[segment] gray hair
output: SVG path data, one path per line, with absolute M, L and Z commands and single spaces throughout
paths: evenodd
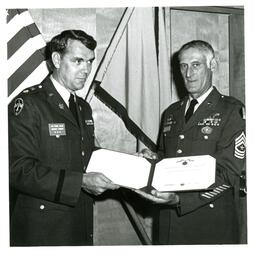
M 211 60 L 215 57 L 215 53 L 213 48 L 208 42 L 200 40 L 193 40 L 183 45 L 178 52 L 178 59 L 184 51 L 190 48 L 195 48 L 205 53 L 207 62 L 207 66 L 210 67 Z

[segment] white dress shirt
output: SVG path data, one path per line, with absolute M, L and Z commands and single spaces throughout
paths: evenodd
M 76 97 L 75 93 L 68 91 L 66 88 L 53 78 L 52 74 L 50 77 L 50 78 L 55 88 L 60 95 L 63 99 L 67 106 L 69 106 L 69 102 L 70 94 L 71 92 L 74 96 L 74 100 L 76 101 Z
M 194 108 L 194 112 L 193 113 L 197 110 L 201 103 L 206 99 L 213 89 L 213 87 L 210 87 L 205 93 L 196 99 L 198 103 L 196 104 Z M 190 95 L 186 105 L 185 112 L 185 114 L 190 105 L 191 100 L 193 100 L 193 99 Z

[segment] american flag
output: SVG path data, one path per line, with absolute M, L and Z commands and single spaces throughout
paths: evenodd
M 46 44 L 38 28 L 34 22 L 28 10 L 26 9 L 8 9 L 7 22 L 7 54 L 7 59 L 8 95 L 9 102 L 19 93 L 25 88 L 41 82 L 48 72 L 45 60 L 44 52 Z

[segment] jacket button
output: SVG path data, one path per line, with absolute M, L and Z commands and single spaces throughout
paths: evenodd
M 181 140 L 185 138 L 186 137 L 182 134 L 180 135 L 179 136 L 179 137 Z
M 205 134 L 204 139 L 207 140 L 208 138 L 207 134 L 206 136 Z
M 83 157 L 85 154 L 85 152 L 83 150 L 81 154 L 82 154 Z
M 209 204 L 210 209 L 211 208 L 214 208 L 214 204 L 210 203 L 212 204 Z
M 40 209 L 42 210 L 46 207 L 43 205 L 44 204 L 40 205 Z
M 179 148 L 177 151 L 178 154 L 181 154 L 182 152 L 181 148 L 180 150 Z

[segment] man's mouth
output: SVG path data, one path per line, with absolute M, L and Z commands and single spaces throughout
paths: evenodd
M 87 77 L 79 77 L 76 79 L 80 80 L 84 80 L 85 82 L 86 78 Z

